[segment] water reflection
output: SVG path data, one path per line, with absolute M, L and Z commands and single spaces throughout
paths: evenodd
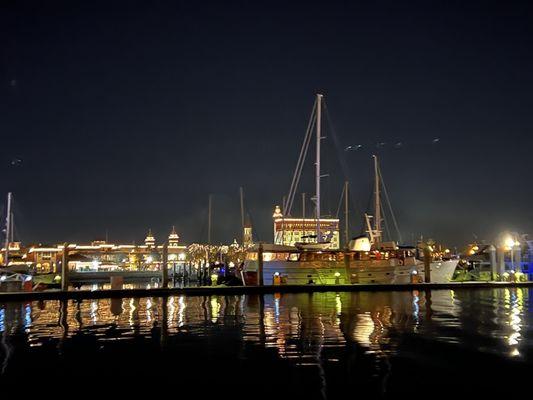
M 385 292 L 282 294 L 259 296 L 230 296 L 103 299 L 79 301 L 48 301 L 0 304 L 1 361 L 2 365 L 0 380 L 22 374 L 28 362 L 44 370 L 50 364 L 68 376 L 91 370 L 85 363 L 96 353 L 110 364 L 98 363 L 98 375 L 124 375 L 130 360 L 142 364 L 155 358 L 162 363 L 172 362 L 174 367 L 162 372 L 170 376 L 178 370 L 181 375 L 193 380 L 199 378 L 187 369 L 201 362 L 201 371 L 212 365 L 231 365 L 231 375 L 240 386 L 247 386 L 255 368 L 267 377 L 275 370 L 274 380 L 281 386 L 294 382 L 304 383 L 306 393 L 320 398 L 335 397 L 347 389 L 361 390 L 384 396 L 401 390 L 407 382 L 399 380 L 408 368 L 428 364 L 440 371 L 450 359 L 468 364 L 462 357 L 478 354 L 496 355 L 499 359 L 529 361 L 532 345 L 529 289 L 507 289 L 410 292 Z

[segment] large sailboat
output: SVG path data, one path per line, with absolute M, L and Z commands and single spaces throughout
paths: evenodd
M 321 198 L 321 181 L 322 177 L 320 159 L 322 134 L 321 129 L 321 119 L 323 95 L 317 94 L 311 117 L 289 193 L 283 205 L 283 210 L 290 210 L 305 158 L 311 139 L 312 128 L 316 127 L 315 194 L 313 200 L 315 204 L 315 233 L 302 236 L 306 239 L 287 246 L 282 239 L 281 243 L 256 245 L 248 251 L 242 270 L 242 277 L 245 285 L 254 285 L 260 282 L 258 274 L 259 265 L 258 258 L 261 254 L 263 261 L 263 284 L 343 284 L 360 283 L 401 284 L 424 281 L 424 262 L 417 257 L 417 248 L 413 246 L 400 246 L 395 242 L 382 242 L 381 185 L 378 158 L 374 156 L 375 189 L 374 194 L 374 216 L 365 214 L 368 234 L 352 239 L 343 250 L 331 249 L 331 236 L 322 232 L 322 226 L 320 202 Z M 431 260 L 430 266 L 431 274 L 431 282 L 446 282 L 450 280 L 459 260 Z M 275 215 L 284 215 L 277 209 Z

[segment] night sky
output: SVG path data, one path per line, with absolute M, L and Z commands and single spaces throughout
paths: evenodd
M 1 6 L 0 122 L 1 196 L 14 191 L 16 233 L 25 243 L 86 242 L 108 235 L 111 242 L 141 242 L 150 227 L 158 240 L 166 236 L 174 224 L 184 242 L 206 240 L 208 194 L 213 193 L 213 241 L 227 242 L 240 237 L 239 185 L 244 187 L 246 207 L 258 240 L 272 241 L 272 211 L 288 190 L 316 92 L 324 93 L 331 123 L 325 124 L 324 157 L 324 214 L 336 213 L 345 170 L 352 185 L 352 235 L 360 233 L 362 212 L 367 209 L 371 195 L 372 153 L 380 156 L 383 176 L 405 241 L 411 242 L 421 234 L 458 246 L 474 240 L 491 240 L 504 229 L 533 233 L 533 216 L 530 154 L 533 148 L 533 3 L 526 1 L 323 1 L 319 2 L 145 1 L 4 1 Z M 306 165 L 301 191 L 312 192 L 312 159 Z M 298 215 L 301 203 L 297 197 L 293 214 Z M 359 150 L 343 150 L 350 145 Z

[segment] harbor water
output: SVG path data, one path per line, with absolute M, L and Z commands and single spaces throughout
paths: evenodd
M 319 399 L 354 398 L 363 394 L 381 398 L 388 398 L 403 393 L 414 396 L 452 395 L 458 397 L 485 394 L 519 394 L 528 388 L 533 359 L 533 320 L 531 312 L 532 289 L 518 288 L 384 292 L 344 292 L 227 296 L 177 296 L 165 297 L 0 303 L 0 385 L 17 384 L 20 389 L 36 392 L 62 393 L 63 387 L 74 387 L 75 393 L 105 394 L 114 391 L 125 394 L 146 390 L 155 393 L 164 390 L 176 393 L 191 393 L 200 398 L 213 395 L 229 398 L 292 398 Z

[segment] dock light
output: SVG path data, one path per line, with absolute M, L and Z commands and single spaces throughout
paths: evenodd
M 6 275 L 2 275 L 0 278 L 0 281 L 4 281 L 8 278 L 7 277 Z
M 341 274 L 339 272 L 335 272 L 334 276 L 336 277 L 340 277 Z

